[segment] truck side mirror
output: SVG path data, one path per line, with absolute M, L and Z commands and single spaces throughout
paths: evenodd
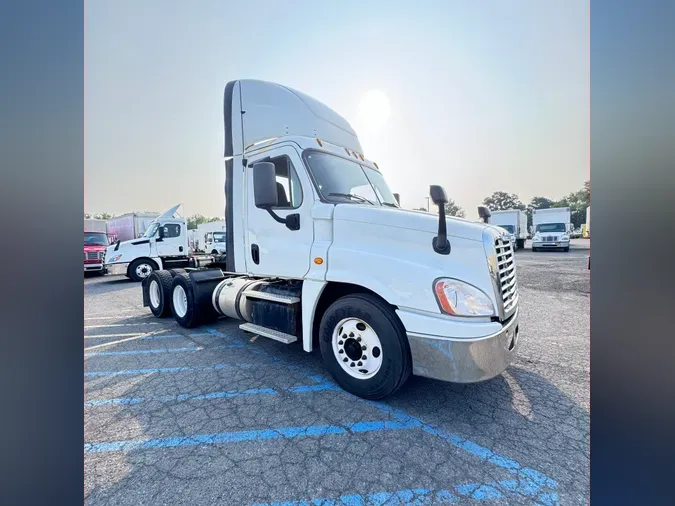
M 479 216 L 484 223 L 488 223 L 488 219 L 491 215 L 491 214 L 488 208 L 484 206 L 479 206 L 478 208 L 478 212 Z
M 430 196 L 433 203 L 438 206 L 444 205 L 448 202 L 448 198 L 446 193 L 443 187 L 439 185 L 430 185 Z
M 271 209 L 278 206 L 278 198 L 275 165 L 270 162 L 258 162 L 253 164 L 252 169 L 253 170 L 254 202 L 256 207 L 266 210 L 274 220 L 285 225 L 289 230 L 298 230 L 300 227 L 300 215 L 297 213 L 290 214 L 284 217 L 278 215 Z
M 275 167 L 273 163 L 269 162 L 259 162 L 254 164 L 252 168 L 253 172 L 254 200 L 256 207 L 263 209 L 269 209 L 278 206 L 278 196 L 277 192 Z
M 165 235 L 164 227 L 162 226 L 161 225 L 158 229 L 158 235 L 159 239 L 164 239 Z
M 447 229 L 446 220 L 445 205 L 448 201 L 447 195 L 443 187 L 438 185 L 430 185 L 430 196 L 435 205 L 437 205 L 439 209 L 439 223 L 437 236 L 432 239 L 432 246 L 435 252 L 444 255 L 450 254 L 450 244 L 447 238 Z

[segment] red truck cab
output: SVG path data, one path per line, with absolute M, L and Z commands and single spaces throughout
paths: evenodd
M 107 268 L 104 263 L 106 249 L 109 243 L 106 233 L 100 232 L 90 232 L 84 231 L 84 272 L 95 272 L 101 275 L 107 274 Z

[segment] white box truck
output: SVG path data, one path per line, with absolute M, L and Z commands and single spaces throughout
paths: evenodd
M 501 374 L 513 360 L 518 346 L 519 312 L 515 258 L 509 236 L 495 226 L 445 216 L 446 193 L 441 186 L 430 186 L 430 196 L 438 210 L 436 215 L 405 210 L 399 206 L 378 165 L 364 157 L 358 137 L 348 122 L 327 106 L 298 91 L 276 84 L 251 79 L 228 82 L 224 95 L 224 140 L 227 247 L 224 266 L 219 260 L 197 268 L 175 269 L 155 256 L 161 270 L 153 270 L 142 282 L 143 303 L 157 318 L 172 315 L 180 326 L 189 328 L 221 318 L 239 319 L 242 330 L 287 344 L 299 341 L 307 353 L 319 346 L 327 370 L 342 388 L 365 399 L 382 399 L 399 389 L 412 374 L 459 383 L 479 382 Z M 147 255 L 155 254 L 153 243 L 166 237 L 148 236 Z
M 158 213 L 144 213 L 134 212 L 111 218 L 107 223 L 107 232 L 112 241 L 126 241 L 139 238 L 144 234 L 150 225 L 159 215 Z
M 571 209 L 568 207 L 560 208 L 538 209 L 533 210 L 533 221 L 534 235 L 532 239 L 532 252 L 543 250 L 556 250 L 569 251 L 570 243 L 571 215 Z
M 198 241 L 200 251 L 216 255 L 224 254 L 226 249 L 226 222 L 223 220 L 213 222 L 205 223 L 198 225 L 197 230 L 196 237 Z
M 527 238 L 527 216 L 524 211 L 517 209 L 509 209 L 511 210 L 490 211 L 491 214 L 487 222 L 493 225 L 498 226 L 508 231 L 513 245 L 514 249 L 523 249 Z
M 585 236 L 585 237 L 590 238 L 590 206 L 587 207 L 586 216 Z

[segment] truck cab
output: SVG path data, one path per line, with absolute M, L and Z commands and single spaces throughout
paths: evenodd
M 430 186 L 431 199 L 438 208 L 437 215 L 401 209 L 378 164 L 366 158 L 356 133 L 345 119 L 317 100 L 285 86 L 256 80 L 240 80 L 227 83 L 224 99 L 226 235 L 227 252 L 225 269 L 210 267 L 183 272 L 153 273 L 143 284 L 143 301 L 157 317 L 171 315 L 187 329 L 224 316 L 242 321 L 240 329 L 287 344 L 299 341 L 307 353 L 319 346 L 326 367 L 338 384 L 355 395 L 375 400 L 392 394 L 413 374 L 454 382 L 479 382 L 500 374 L 510 363 L 517 349 L 519 327 L 517 278 L 511 238 L 496 226 L 445 216 L 444 207 L 448 200 L 443 187 Z
M 107 248 L 105 257 L 107 266 L 118 264 L 127 264 L 126 275 L 132 279 L 138 281 L 144 279 L 154 270 L 161 269 L 164 264 L 172 259 L 185 259 L 188 255 L 187 227 L 185 219 L 177 216 L 176 212 L 181 205 L 177 204 L 152 221 L 150 225 L 141 237 L 125 241 L 118 241 Z
M 107 274 L 107 267 L 105 261 L 106 250 L 109 243 L 108 238 L 105 232 L 89 231 L 84 230 L 84 273 L 93 272 L 102 275 Z
M 224 254 L 226 251 L 226 231 L 215 231 L 213 232 L 207 232 L 205 235 L 205 251 L 209 252 L 213 254 Z

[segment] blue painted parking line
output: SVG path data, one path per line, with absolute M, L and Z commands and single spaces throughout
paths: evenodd
M 133 405 L 151 401 L 155 401 L 164 403 L 185 401 L 192 400 L 201 400 L 222 399 L 256 395 L 275 395 L 279 393 L 275 390 L 270 388 L 264 388 L 262 389 L 251 389 L 240 391 L 218 392 L 214 392 L 206 394 L 182 394 L 170 396 L 163 396 L 146 398 L 142 397 L 128 398 L 119 398 L 96 400 L 86 401 L 83 406 L 87 407 L 113 405 Z
M 209 347 L 193 347 L 171 348 L 160 349 L 140 350 L 110 351 L 104 352 L 93 352 L 85 353 L 85 357 L 98 356 L 113 356 L 126 355 L 149 354 L 167 353 L 188 352 L 194 351 L 215 350 L 238 348 L 243 348 L 244 344 L 237 343 L 230 345 L 224 345 Z
M 188 367 L 172 367 L 160 368 L 134 369 L 110 371 L 97 371 L 85 372 L 85 377 L 99 377 L 123 375 L 138 375 L 162 373 L 170 373 L 192 371 L 219 370 L 234 369 L 243 369 L 252 367 L 252 364 L 241 363 L 243 364 L 220 364 L 212 366 Z
M 336 498 L 317 498 L 305 500 L 264 503 L 259 503 L 254 506 L 399 506 L 419 506 L 433 504 L 451 504 L 458 503 L 463 498 L 468 498 L 478 501 L 488 501 L 502 499 L 509 496 L 515 496 L 536 498 L 539 504 L 549 506 L 557 503 L 558 499 L 557 494 L 540 493 L 540 487 L 529 483 L 525 483 L 514 480 L 504 480 L 499 482 L 461 484 L 450 489 L 435 490 L 422 488 L 398 490 L 393 492 L 379 492 L 367 494 L 346 494 Z
M 171 448 L 187 446 L 195 446 L 209 444 L 223 444 L 250 441 L 274 439 L 292 439 L 296 438 L 351 433 L 353 427 L 357 427 L 361 433 L 366 430 L 366 425 L 362 422 L 352 424 L 290 427 L 270 429 L 197 435 L 182 437 L 154 438 L 152 439 L 89 443 L 84 444 L 84 451 L 88 453 L 93 452 L 105 452 L 126 451 L 142 449 Z M 382 423 L 375 423 L 367 429 L 373 431 L 399 430 L 413 427 L 404 427 L 402 423 L 389 425 Z

